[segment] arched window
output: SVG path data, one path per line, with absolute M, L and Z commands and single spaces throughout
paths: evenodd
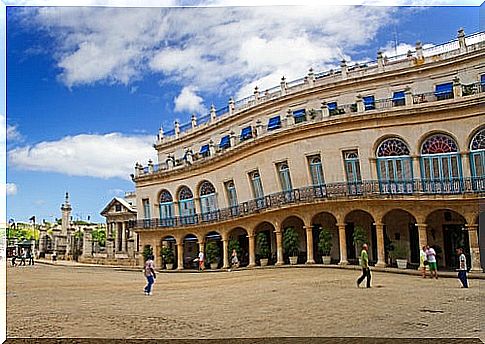
M 279 176 L 280 181 L 282 189 L 282 191 L 287 192 L 292 190 L 292 185 L 289 168 L 289 167 L 286 161 L 277 165 Z
M 250 172 L 249 175 L 250 180 L 253 193 L 256 202 L 257 208 L 264 208 L 265 206 L 264 197 L 264 193 L 259 171 L 255 170 L 257 171 Z
M 423 144 L 421 150 L 421 171 L 423 182 L 424 190 L 428 192 L 437 193 L 450 193 L 462 191 L 462 176 L 461 161 L 456 142 L 450 136 L 443 134 L 435 134 L 426 139 Z
M 485 128 L 482 128 L 475 134 L 471 141 L 470 146 L 470 160 L 473 186 L 475 190 L 485 190 L 485 184 L 484 180 L 485 174 Z
M 238 204 L 237 195 L 235 185 L 233 181 L 232 180 L 225 183 L 226 192 L 227 194 L 229 207 L 231 207 L 231 212 L 232 210 L 233 215 L 235 215 L 235 210 L 237 210 Z
M 167 190 L 162 190 L 160 194 L 160 202 L 159 206 L 160 212 L 160 223 L 162 227 L 169 227 L 174 225 L 174 221 L 173 220 L 174 216 L 174 212 L 173 199 L 171 193 Z
M 216 193 L 214 186 L 208 181 L 204 181 L 200 186 L 199 191 L 202 219 L 206 221 L 211 220 L 217 210 Z
M 187 186 L 182 186 L 178 192 L 179 208 L 179 212 L 181 219 L 182 224 L 191 224 L 195 223 L 195 206 L 192 192 Z
M 409 149 L 405 142 L 397 138 L 390 138 L 383 141 L 379 146 L 376 153 L 377 159 L 377 171 L 381 193 L 411 193 L 413 184 L 412 183 L 413 176 L 412 169 L 412 162 Z

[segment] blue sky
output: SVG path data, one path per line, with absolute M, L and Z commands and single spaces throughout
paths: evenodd
M 70 192 L 74 218 L 104 221 L 99 213 L 112 197 L 135 188 L 129 177 L 136 161 L 146 165 L 148 158 L 156 158 L 152 145 L 161 124 L 166 131 L 172 129 L 174 120 L 188 121 L 192 113 L 206 114 L 212 102 L 219 108 L 225 106 L 230 96 L 240 98 L 250 95 L 256 84 L 262 90 L 277 85 L 283 74 L 290 80 L 302 77 L 311 66 L 317 71 L 337 67 L 342 56 L 351 61 L 373 60 L 379 48 L 390 56 L 395 50 L 393 40 L 397 37 L 397 53 L 404 53 L 419 40 L 426 44 L 438 44 L 454 39 L 458 28 L 463 27 L 468 34 L 480 31 L 479 7 L 329 7 L 120 8 L 80 7 L 63 8 L 7 7 L 7 219 L 25 221 L 33 215 L 38 219 L 52 220 L 60 215 L 59 209 L 66 191 Z

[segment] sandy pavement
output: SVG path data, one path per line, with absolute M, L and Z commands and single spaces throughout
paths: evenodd
M 145 281 L 141 272 L 95 267 L 50 266 L 38 264 L 32 267 L 7 267 L 7 337 L 87 337 L 110 338 L 204 338 L 298 336 L 443 337 L 484 337 L 479 328 L 485 329 L 484 290 L 478 286 L 485 281 L 470 280 L 471 289 L 461 289 L 457 279 L 445 278 L 434 280 L 405 275 L 373 272 L 373 289 L 357 289 L 355 281 L 360 272 L 340 269 L 263 269 L 229 272 L 179 273 L 159 273 L 152 296 L 145 296 L 143 292 Z

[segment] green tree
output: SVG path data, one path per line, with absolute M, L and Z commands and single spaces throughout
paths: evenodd
M 332 235 L 331 233 L 328 229 L 324 228 L 320 231 L 319 235 L 318 248 L 321 254 L 325 256 L 329 256 L 330 254 L 331 249 L 333 245 L 332 240 Z
M 269 258 L 270 252 L 266 234 L 262 232 L 259 232 L 257 236 L 257 251 L 261 258 Z
M 208 241 L 208 242 L 206 245 L 206 253 L 207 259 L 209 262 L 210 263 L 216 263 L 220 253 L 219 247 L 216 242 L 212 241 Z
M 283 237 L 283 245 L 285 252 L 289 256 L 297 256 L 298 254 L 299 241 L 298 234 L 294 228 L 293 227 L 289 227 L 284 230 Z

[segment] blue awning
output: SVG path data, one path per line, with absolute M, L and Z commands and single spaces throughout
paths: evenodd
M 243 128 L 241 132 L 241 139 L 247 139 L 252 137 L 252 127 L 250 126 Z
M 230 136 L 228 135 L 222 137 L 219 145 L 220 148 L 229 148 L 231 146 L 230 143 Z
M 296 118 L 300 117 L 304 117 L 306 115 L 305 113 L 305 109 L 301 109 L 299 110 L 293 111 L 293 116 Z
M 403 91 L 397 91 L 399 92 L 394 92 L 393 96 L 393 100 L 401 100 L 405 99 L 405 92 Z
M 435 95 L 443 95 L 448 94 L 453 92 L 453 84 L 451 83 L 446 83 L 444 84 L 436 85 L 435 90 Z
M 364 106 L 365 105 L 373 105 L 375 101 L 374 100 L 374 96 L 366 96 L 368 97 L 363 97 Z
M 268 126 L 268 130 L 273 130 L 281 127 L 281 120 L 279 115 L 274 117 L 273 117 L 269 119 Z
M 328 110 L 336 110 L 337 108 L 337 102 L 329 102 L 331 103 L 327 103 Z
M 209 144 L 206 144 L 202 146 L 200 150 L 200 154 L 203 154 L 209 152 Z
M 485 74 L 483 74 L 480 76 L 481 84 L 484 85 L 485 85 Z

